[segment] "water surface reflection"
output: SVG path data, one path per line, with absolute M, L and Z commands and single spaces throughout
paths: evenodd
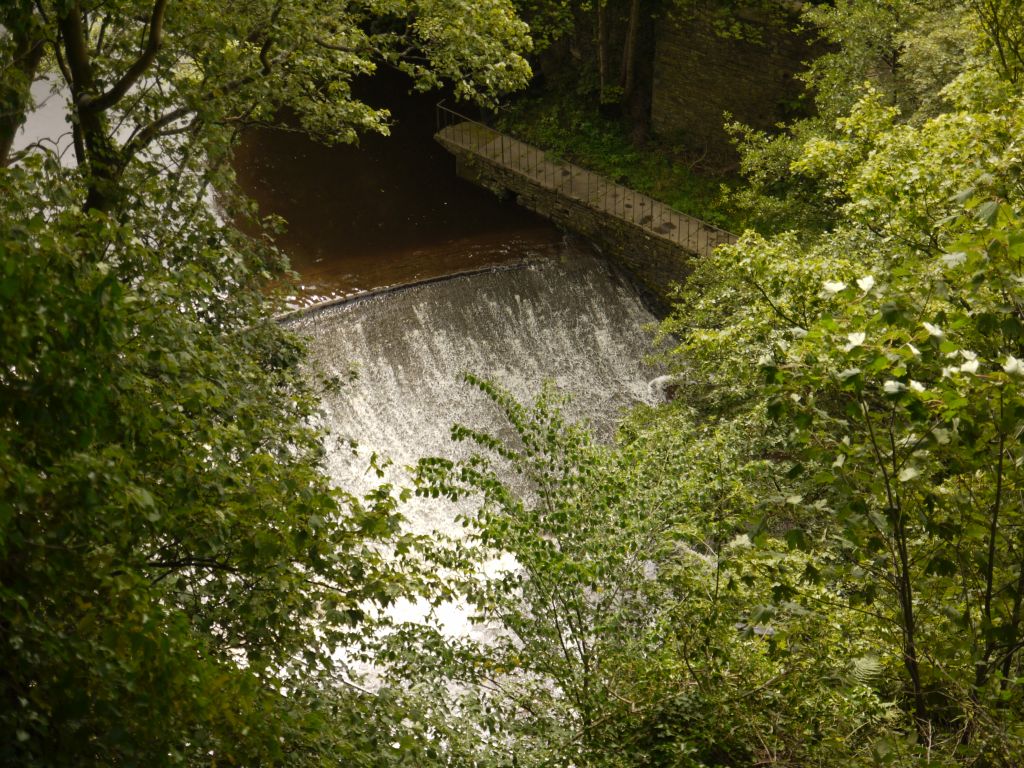
M 365 135 L 358 146 L 327 147 L 314 142 L 298 131 L 259 129 L 247 133 L 236 156 L 235 168 L 243 190 L 256 200 L 262 214 L 278 214 L 288 222 L 288 231 L 276 238 L 302 279 L 295 296 L 298 304 L 515 261 L 545 251 L 562 240 L 558 231 L 545 220 L 454 175 L 454 158 L 433 141 L 435 96 L 407 95 L 403 81 L 386 77 L 374 85 L 374 96 L 392 111 L 395 121 L 391 136 Z

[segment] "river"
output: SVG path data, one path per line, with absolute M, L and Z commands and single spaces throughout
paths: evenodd
M 322 146 L 295 130 L 261 129 L 247 133 L 236 156 L 235 169 L 241 188 L 258 202 L 261 212 L 278 214 L 288 222 L 287 231 L 276 239 L 301 277 L 289 296 L 295 306 L 459 272 L 511 263 L 557 245 L 563 240 L 558 230 L 542 218 L 454 175 L 452 157 L 433 140 L 437 95 L 409 94 L 404 80 L 384 70 L 375 76 L 373 89 L 365 96 L 375 107 L 388 107 L 394 120 L 390 136 L 364 135 L 358 145 Z
M 653 317 L 632 285 L 585 243 L 563 234 L 543 220 L 455 177 L 453 158 L 432 141 L 433 103 L 415 96 L 394 109 L 399 121 L 391 137 L 367 137 L 360 147 L 321 148 L 293 131 L 259 131 L 248 136 L 238 157 L 238 179 L 266 213 L 276 213 L 289 220 L 289 232 L 278 240 L 301 277 L 292 298 L 296 306 L 378 289 L 374 295 L 298 315 L 287 324 L 309 340 L 311 370 L 347 383 L 323 393 L 324 426 L 327 431 L 327 467 L 334 482 L 354 493 L 365 492 L 380 481 L 367 467 L 375 454 L 395 461 L 388 480 L 401 485 L 409 479 L 404 468 L 426 454 L 459 459 L 468 448 L 448 437 L 454 421 L 479 429 L 500 431 L 502 422 L 495 406 L 461 379 L 465 371 L 493 380 L 524 402 L 534 398 L 546 380 L 571 398 L 565 409 L 571 418 L 588 422 L 598 435 L 608 439 L 622 410 L 655 399 L 648 382 L 659 373 L 646 363 Z M 412 530 L 456 534 L 455 509 L 444 500 L 414 499 L 404 507 Z M 449 616 L 447 624 L 455 632 L 466 631 L 465 617 Z M 411 606 L 399 615 L 412 619 L 418 611 Z M 474 271 L 438 281 L 429 278 Z

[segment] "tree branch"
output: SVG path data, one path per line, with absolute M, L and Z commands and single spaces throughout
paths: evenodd
M 58 19 L 58 27 L 64 46 L 68 69 L 71 76 L 68 83 L 77 107 L 81 105 L 85 94 L 93 85 L 93 73 L 84 31 L 79 4 L 77 3 Z
M 110 108 L 120 100 L 151 66 L 161 46 L 164 19 L 167 0 L 155 0 L 149 24 L 149 32 L 146 47 L 139 57 L 110 89 L 98 96 L 84 96 L 81 101 L 82 107 L 97 111 L 102 111 Z
M 802 323 L 780 309 L 773 301 L 764 288 L 751 278 L 747 277 L 747 282 L 755 288 L 761 295 L 776 315 L 788 323 L 793 327 L 803 327 Z
M 147 146 L 161 134 L 162 129 L 194 112 L 192 107 L 180 107 L 164 114 L 139 131 L 125 146 L 123 151 L 125 163 L 129 161 L 132 157 Z
M 327 41 L 319 37 L 312 38 L 316 44 L 324 48 L 336 51 L 348 53 L 358 53 L 357 49 L 353 47 L 340 45 L 327 42 Z

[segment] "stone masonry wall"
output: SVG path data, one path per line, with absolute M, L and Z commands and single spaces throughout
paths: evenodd
M 668 306 L 669 288 L 672 283 L 683 281 L 692 270 L 692 261 L 697 257 L 675 244 L 632 224 L 534 183 L 522 175 L 491 163 L 471 154 L 454 149 L 458 174 L 500 195 L 513 194 L 518 203 L 561 226 L 588 239 L 632 277 L 654 305 L 662 309 Z
M 719 36 L 709 18 L 699 13 L 690 15 L 668 15 L 661 23 L 656 43 L 651 114 L 652 127 L 661 137 L 675 137 L 692 151 L 708 153 L 711 160 L 730 161 L 736 157 L 723 126 L 723 113 L 728 112 L 736 119 L 755 128 L 766 129 L 796 113 L 803 84 L 795 77 L 813 52 L 806 38 L 789 30 L 790 25 L 759 23 L 752 17 L 746 20 L 760 32 L 761 41 L 726 39 Z

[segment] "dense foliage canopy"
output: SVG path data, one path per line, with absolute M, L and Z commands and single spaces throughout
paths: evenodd
M 355 141 L 359 130 L 386 130 L 388 113 L 368 106 L 352 96 L 352 80 L 382 65 L 398 66 L 427 88 L 448 77 L 460 97 L 491 101 L 501 92 L 524 85 L 531 71 L 522 55 L 531 47 L 527 26 L 517 18 L 508 0 L 437 2 L 433 0 L 395 0 L 340 3 L 333 0 L 241 0 L 237 2 L 177 2 L 173 0 L 139 0 L 132 2 L 32 2 L 17 0 L 0 8 L 0 23 L 9 31 L 0 41 L 5 73 L 0 131 L 0 163 L 7 164 L 11 136 L 23 117 L 27 84 L 44 63 L 56 69 L 70 96 L 69 115 L 78 165 L 87 171 L 88 205 L 109 208 L 134 184 L 139 166 L 156 164 L 168 171 L 188 162 L 215 165 L 221 162 L 239 130 L 249 124 L 279 120 L 282 108 L 288 108 L 313 135 L 327 142 Z
M 233 209 L 227 154 L 240 128 L 292 115 L 323 140 L 353 140 L 359 130 L 386 130 L 387 115 L 352 98 L 352 80 L 382 65 L 399 66 L 425 87 L 451 77 L 458 92 L 485 102 L 527 80 L 530 34 L 512 5 L 550 24 L 535 36 L 549 42 L 582 11 L 600 16 L 607 3 L 397 0 L 14 2 L 0 8 L 0 360 L 0 762 L 13 765 L 215 765 L 680 766 L 780 765 L 1017 766 L 1024 762 L 1024 486 L 1019 442 L 1024 425 L 1024 17 L 1016 0 L 848 0 L 806 5 L 804 17 L 832 46 L 808 70 L 818 113 L 771 135 L 736 126 L 747 184 L 730 194 L 752 225 L 738 243 L 699 263 L 662 328 L 676 399 L 626 415 L 615 444 L 602 445 L 562 418 L 554 391 L 525 407 L 490 382 L 468 378 L 506 417 L 500 432 L 452 431 L 479 451 L 462 463 L 427 457 L 416 467 L 416 493 L 473 501 L 461 540 L 416 540 L 401 531 L 400 492 L 385 485 L 361 500 L 329 487 L 323 475 L 311 382 L 298 373 L 302 345 L 272 322 L 266 280 L 281 270 L 280 255 L 223 224 L 206 204 L 211 182 Z M 11 150 L 33 77 L 46 70 L 65 83 L 77 165 L 62 166 L 42 148 Z M 482 624 L 480 636 L 452 638 L 427 625 L 390 626 L 379 608 L 412 594 L 461 600 Z M 367 650 L 395 684 L 370 692 L 359 687 L 347 664 Z M 635 3 L 618 5 L 629 25 Z
M 415 718 L 353 684 L 339 649 L 353 655 L 383 606 L 417 589 L 416 577 L 391 556 L 407 547 L 388 487 L 359 500 L 331 488 L 322 471 L 315 399 L 297 369 L 302 346 L 270 319 L 275 307 L 266 284 L 285 267 L 281 255 L 225 225 L 210 209 L 211 182 L 227 208 L 245 210 L 230 190 L 229 151 L 240 129 L 293 116 L 324 141 L 353 141 L 361 130 L 387 131 L 388 115 L 353 98 L 352 82 L 382 65 L 401 67 L 423 88 L 448 78 L 459 95 L 486 101 L 527 79 L 528 30 L 504 0 L 477 2 L 218 2 L 166 0 L 15 2 L 0 3 L 0 594 L 0 758 L 3 765 L 220 765 L 423 764 L 416 756 Z M 48 141 L 14 152 L 14 135 L 26 114 L 32 80 L 45 72 L 65 99 L 76 162 L 58 162 Z
M 0 624 L 3 628 L 0 760 L 9 765 L 251 763 L 280 760 L 317 765 L 323 744 L 343 750 L 349 737 L 332 731 L 365 704 L 354 698 L 332 705 L 345 676 L 324 651 L 347 639 L 368 603 L 387 603 L 402 586 L 373 545 L 394 530 L 393 506 L 383 497 L 365 504 L 332 491 L 317 467 L 322 450 L 316 433 L 306 425 L 315 405 L 295 371 L 299 346 L 261 313 L 261 265 L 233 248 L 230 232 L 213 224 L 201 201 L 184 227 L 166 221 L 157 210 L 128 225 L 82 211 L 75 203 L 79 192 L 33 161 L 3 175 L 2 314 L 0 398 Z
M 432 459 L 420 466 L 424 492 L 480 495 L 479 511 L 466 519 L 474 554 L 512 553 L 520 566 L 489 582 L 466 581 L 465 596 L 500 639 L 448 649 L 466 690 L 442 706 L 476 714 L 489 738 L 473 744 L 472 765 L 1019 765 L 1024 758 L 1024 550 L 1019 441 L 1024 428 L 1022 314 L 1024 94 L 1020 90 L 1019 3 L 849 2 L 807 8 L 806 16 L 835 47 L 809 70 L 819 113 L 774 136 L 737 129 L 750 183 L 732 195 L 758 227 L 698 265 L 661 332 L 674 344 L 675 402 L 628 418 L 615 447 L 592 446 L 576 427 L 563 424 L 549 396 L 526 409 L 489 384 L 480 386 L 506 412 L 515 441 L 456 429 L 456 438 L 475 440 L 481 454 L 459 465 Z

